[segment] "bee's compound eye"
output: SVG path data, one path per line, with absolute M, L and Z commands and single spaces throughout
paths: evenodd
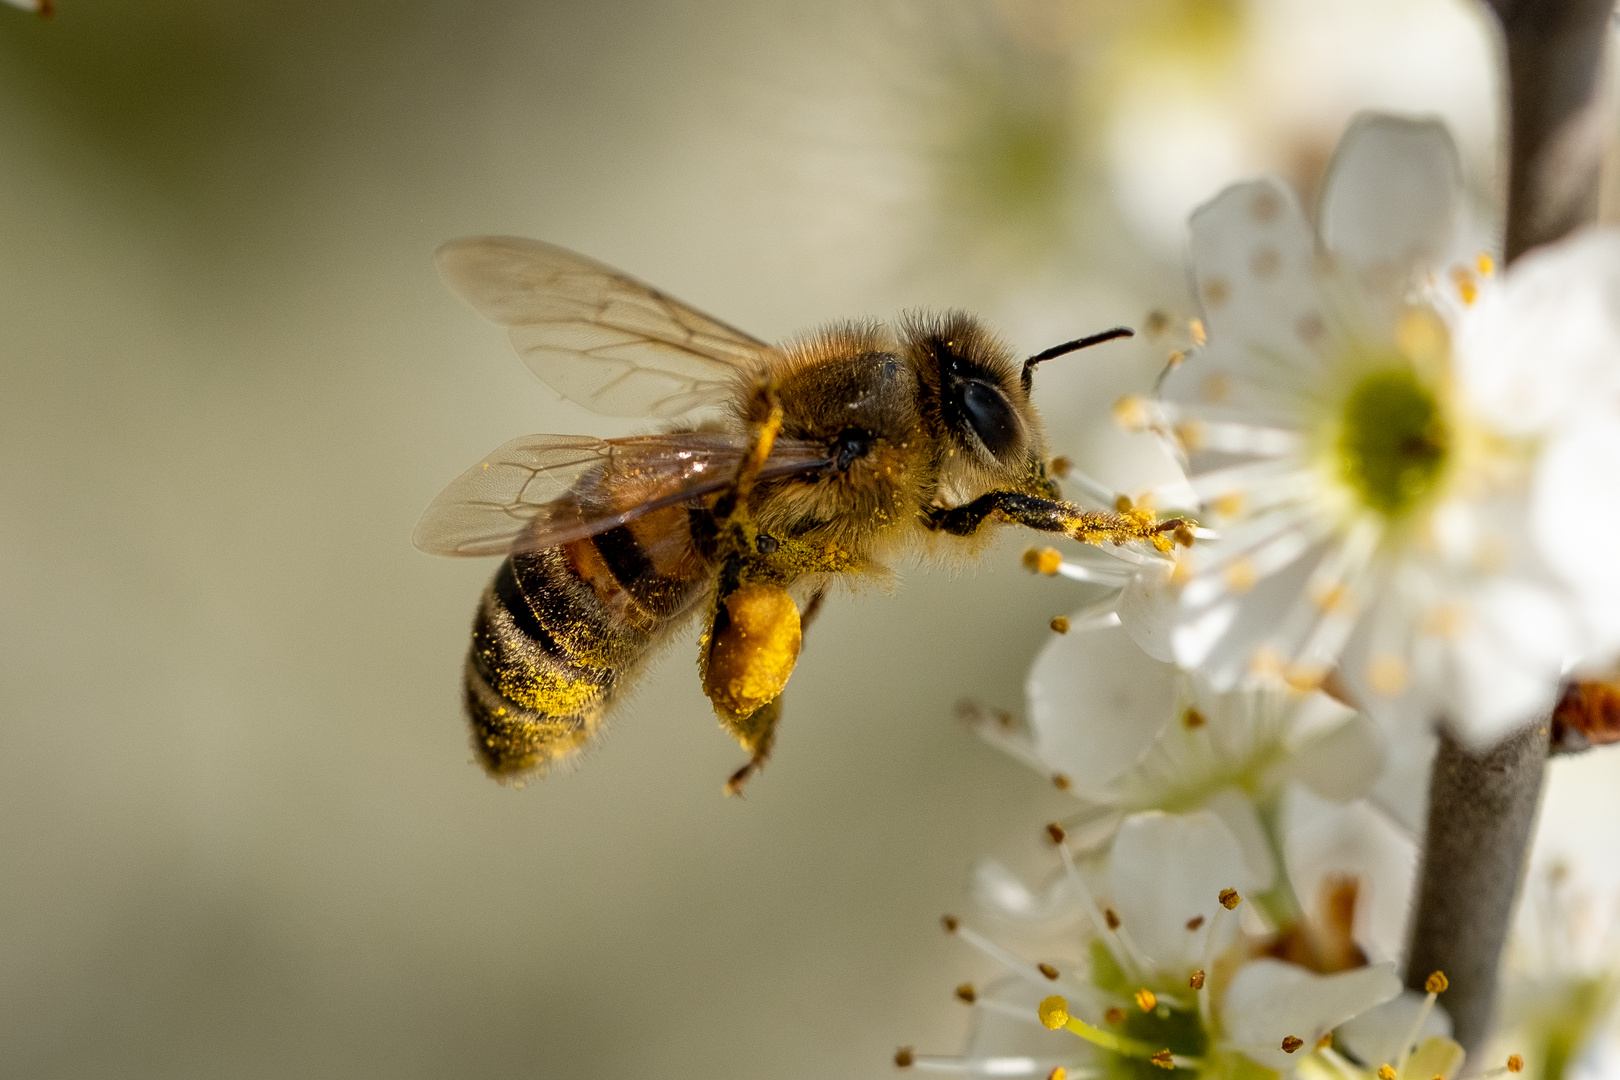
M 959 397 L 964 415 L 973 431 L 993 456 L 1001 457 L 1019 442 L 1020 425 L 1010 405 L 1000 391 L 987 383 L 969 379 L 960 384 Z

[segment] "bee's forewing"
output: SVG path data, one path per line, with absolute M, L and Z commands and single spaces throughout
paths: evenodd
M 413 533 L 413 544 L 426 553 L 451 556 L 479 556 L 546 549 L 613 528 L 652 510 L 702 498 L 730 486 L 749 445 L 745 436 L 705 430 L 607 440 L 565 435 L 529 435 L 505 443 L 447 487 L 428 508 Z M 765 478 L 813 471 L 830 466 L 827 448 L 819 443 L 777 439 L 760 475 Z
M 491 236 L 450 240 L 436 254 L 440 274 L 452 290 L 492 321 L 508 328 L 512 343 L 528 367 L 562 395 L 601 414 L 622 417 L 671 417 L 723 401 L 734 389 L 739 373 L 757 372 L 771 347 L 603 264 L 554 245 L 521 238 Z

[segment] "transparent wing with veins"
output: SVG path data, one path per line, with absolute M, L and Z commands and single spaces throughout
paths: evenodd
M 449 287 L 491 321 L 508 328 L 511 341 L 528 368 L 565 397 L 606 416 L 670 418 L 727 399 L 740 377 L 759 372 L 772 347 L 603 264 L 554 245 L 516 237 L 476 237 L 449 241 L 436 254 L 439 271 Z
M 542 550 L 613 528 L 659 508 L 695 502 L 730 488 L 750 444 L 747 436 L 705 431 L 605 439 L 559 435 L 525 436 L 505 443 L 451 484 L 431 504 L 416 527 L 412 542 L 425 553 L 450 556 L 480 556 Z M 819 472 L 833 467 L 826 444 L 777 438 L 760 474 L 762 478 Z

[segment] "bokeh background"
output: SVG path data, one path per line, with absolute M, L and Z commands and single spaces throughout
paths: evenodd
M 951 1051 L 965 1019 L 949 987 L 986 969 L 938 931 L 936 916 L 963 903 L 966 865 L 980 851 L 1027 863 L 1061 798 L 952 720 L 959 697 L 1018 707 L 1024 669 L 1053 617 L 1086 599 L 1080 586 L 1024 574 L 1014 536 L 969 571 L 910 570 L 896 595 L 837 600 L 809 638 L 775 759 L 741 802 L 720 794 L 741 753 L 718 730 L 698 688 L 690 639 L 671 650 L 581 769 L 512 792 L 470 765 L 456 687 L 473 603 L 493 564 L 430 560 L 408 544 L 415 518 L 442 485 L 507 437 L 541 431 L 617 434 L 631 429 L 557 400 L 435 279 L 430 254 L 447 237 L 490 231 L 541 237 L 590 252 L 766 338 L 835 318 L 956 305 L 982 312 L 1022 351 L 1164 310 L 1172 331 L 1043 367 L 1038 386 L 1057 450 L 1122 487 L 1166 474 L 1154 448 L 1113 431 L 1106 410 L 1122 392 L 1147 388 L 1187 316 L 1179 233 L 1186 211 L 1230 178 L 1273 169 L 1311 190 L 1346 119 L 1369 106 L 1446 116 L 1486 215 L 1497 187 L 1492 39 L 1464 0 L 856 0 L 544 3 L 62 0 L 54 21 L 0 7 L 0 1075 L 24 1077 L 882 1077 L 897 1044 Z M 1591 757 L 1557 813 L 1614 816 L 1613 766 Z

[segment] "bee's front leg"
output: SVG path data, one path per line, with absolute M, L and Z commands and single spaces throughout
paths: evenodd
M 992 515 L 1040 531 L 1063 533 L 1086 544 L 1120 543 L 1142 540 L 1163 551 L 1169 551 L 1177 542 L 1189 547 L 1193 538 L 1191 523 L 1180 517 L 1159 521 L 1150 511 L 1123 502 L 1118 512 L 1091 511 L 1070 503 L 1014 491 L 991 491 L 968 503 L 955 507 L 930 507 L 923 515 L 928 528 L 958 536 L 970 536 Z

